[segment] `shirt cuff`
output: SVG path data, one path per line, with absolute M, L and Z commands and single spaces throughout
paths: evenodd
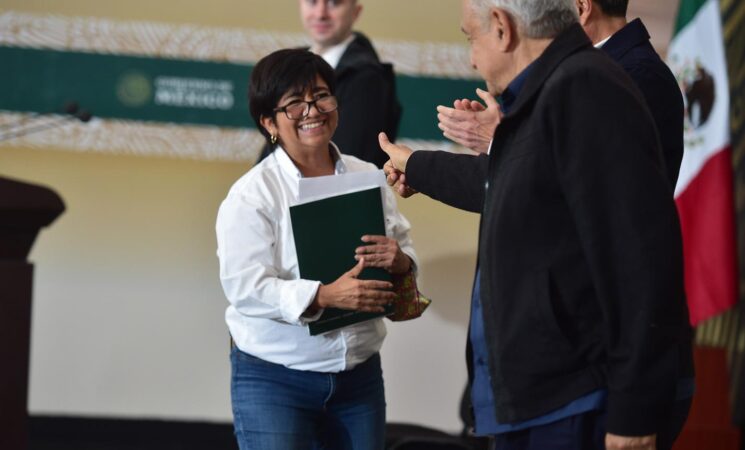
M 316 314 L 311 318 L 302 316 L 313 301 L 321 284 L 319 281 L 301 280 L 298 280 L 282 290 L 280 297 L 280 310 L 283 320 L 291 324 L 301 326 L 320 317 L 320 312 Z
M 301 316 L 299 319 L 300 323 L 304 325 L 317 321 L 321 316 L 325 310 L 326 309 L 320 309 L 312 316 Z

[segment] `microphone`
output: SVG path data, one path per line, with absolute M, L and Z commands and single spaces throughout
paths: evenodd
M 31 134 L 66 125 L 71 120 L 76 119 L 83 123 L 89 122 L 93 116 L 90 112 L 84 109 L 80 109 L 77 102 L 72 101 L 66 103 L 63 108 L 64 115 L 34 126 L 26 126 L 28 118 L 0 126 L 0 131 L 5 133 L 0 135 L 0 142 L 22 137 Z M 34 113 L 29 118 L 34 118 L 43 117 L 53 113 Z

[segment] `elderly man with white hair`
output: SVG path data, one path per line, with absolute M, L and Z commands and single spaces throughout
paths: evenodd
M 642 96 L 624 71 L 593 45 L 579 24 L 575 0 L 462 0 L 462 29 L 471 44 L 471 63 L 484 79 L 491 95 L 498 96 L 504 115 L 493 136 L 488 158 L 437 152 L 412 152 L 408 147 L 391 144 L 383 133 L 380 144 L 391 160 L 385 166 L 391 183 L 402 189 L 411 188 L 455 207 L 481 213 L 478 262 L 472 298 L 468 345 L 468 361 L 477 434 L 493 436 L 495 449 L 517 450 L 586 449 L 670 449 L 688 412 L 676 410 L 677 381 L 686 375 L 691 356 L 691 334 L 683 284 L 681 235 L 677 214 L 665 172 L 657 130 Z

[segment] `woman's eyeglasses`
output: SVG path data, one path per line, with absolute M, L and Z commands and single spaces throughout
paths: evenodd
M 288 119 L 293 120 L 298 120 L 307 117 L 310 112 L 311 106 L 315 106 L 319 113 L 328 113 L 338 109 L 337 98 L 331 95 L 327 95 L 310 101 L 296 100 L 284 106 L 273 109 L 276 112 L 284 112 Z

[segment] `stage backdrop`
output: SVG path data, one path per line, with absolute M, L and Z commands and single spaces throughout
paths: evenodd
M 31 258 L 36 264 L 30 395 L 31 414 L 188 420 L 230 421 L 228 335 L 222 319 L 226 303 L 218 281 L 214 233 L 215 211 L 231 184 L 252 165 L 261 143 L 247 112 L 246 83 L 251 67 L 260 57 L 277 48 L 307 44 L 299 23 L 296 0 L 144 1 L 131 2 L 4 0 L 0 10 L 0 122 L 4 135 L 13 126 L 54 128 L 0 143 L 0 174 L 52 186 L 65 198 L 68 209 L 53 228 L 40 235 Z M 411 323 L 388 324 L 389 335 L 382 350 L 389 420 L 459 431 L 458 405 L 466 379 L 464 351 L 479 218 L 420 197 L 398 203 L 411 222 L 421 265 L 420 288 L 435 301 L 424 317 Z M 470 66 L 466 42 L 460 31 L 460 2 L 452 0 L 367 0 L 358 28 L 372 38 L 383 59 L 394 62 L 404 114 L 400 140 L 415 147 L 464 151 L 441 141 L 436 125 L 435 105 L 473 94 L 479 83 Z M 71 101 L 94 117 L 86 124 L 63 114 Z M 653 33 L 656 42 L 667 42 L 670 27 Z

